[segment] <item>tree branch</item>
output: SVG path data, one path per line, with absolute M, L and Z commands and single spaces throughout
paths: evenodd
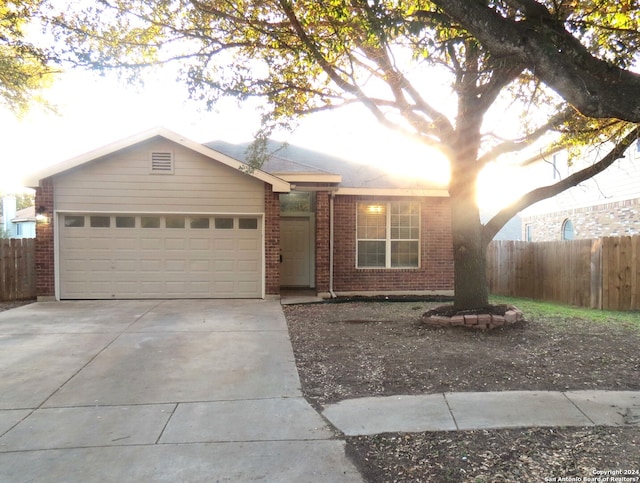
M 556 128 L 571 118 L 573 113 L 569 111 L 565 111 L 554 116 L 546 123 L 519 139 L 504 142 L 496 146 L 490 151 L 486 153 L 478 160 L 479 164 L 483 166 L 488 163 L 507 153 L 519 151 L 529 146 L 535 141 L 539 139 L 550 130 Z
M 487 48 L 496 56 L 514 56 L 522 60 L 536 76 L 557 92 L 585 116 L 601 118 L 615 118 L 632 122 L 640 123 L 640 75 L 610 64 L 594 56 L 558 22 L 525 21 L 504 17 L 484 2 L 464 0 L 433 0 L 434 4 L 467 29 Z M 526 3 L 531 12 L 535 3 L 544 8 L 539 2 L 519 1 L 521 5 Z
M 483 228 L 483 240 L 487 245 L 503 226 L 514 216 L 519 212 L 535 203 L 552 197 L 600 173 L 615 162 L 618 159 L 624 156 L 625 151 L 629 148 L 634 141 L 640 137 L 640 126 L 637 126 L 620 141 L 616 144 L 612 150 L 599 161 L 588 167 L 581 170 L 554 184 L 536 189 L 526 194 L 509 206 L 503 209 L 487 222 Z

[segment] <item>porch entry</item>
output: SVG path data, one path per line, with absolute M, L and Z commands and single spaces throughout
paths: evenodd
M 280 268 L 281 286 L 286 287 L 314 287 L 313 247 L 312 224 L 311 217 L 281 217 L 281 258 L 282 262 Z

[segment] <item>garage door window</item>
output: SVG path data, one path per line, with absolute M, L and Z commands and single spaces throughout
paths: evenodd
M 106 228 L 110 227 L 110 217 L 108 216 L 90 216 L 90 226 L 93 228 Z
M 215 218 L 215 228 L 218 229 L 233 229 L 234 225 L 234 219 L 232 218 Z
M 193 229 L 209 229 L 210 225 L 209 222 L 209 218 L 191 218 L 190 221 L 190 227 Z
M 159 228 L 160 226 L 160 217 L 141 217 L 141 227 L 144 228 Z
M 166 228 L 179 229 L 184 229 L 185 227 L 185 218 L 183 217 L 167 217 L 166 220 Z
M 79 227 L 84 227 L 85 225 L 85 217 L 83 216 L 76 216 L 68 215 L 64 217 L 64 226 L 66 227 L 70 227 L 74 228 Z
M 239 221 L 239 229 L 247 229 L 254 230 L 258 228 L 258 220 L 255 218 L 240 218 Z
M 117 216 L 116 219 L 116 227 L 119 228 L 135 228 L 135 217 L 131 216 Z

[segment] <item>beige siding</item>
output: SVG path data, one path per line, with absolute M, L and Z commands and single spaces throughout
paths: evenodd
M 54 177 L 56 209 L 91 212 L 118 212 L 245 213 L 262 213 L 264 209 L 264 192 L 263 183 L 239 171 L 216 162 L 200 154 L 166 140 L 155 139 Z M 150 155 L 152 151 L 173 151 L 175 167 L 174 174 L 150 174 Z

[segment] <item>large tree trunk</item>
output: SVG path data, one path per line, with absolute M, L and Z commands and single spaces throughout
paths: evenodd
M 486 275 L 486 244 L 483 240 L 483 232 L 476 197 L 476 177 L 474 171 L 459 171 L 453 175 L 449 189 L 452 214 L 452 232 L 454 256 L 454 306 L 457 311 L 482 308 L 488 306 L 488 285 Z

